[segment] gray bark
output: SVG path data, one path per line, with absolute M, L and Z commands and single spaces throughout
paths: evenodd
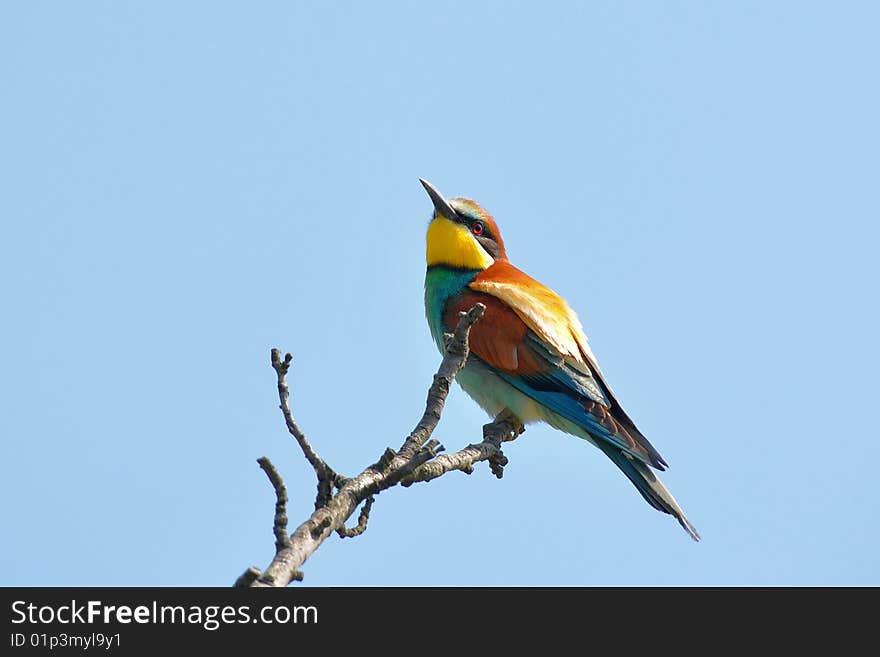
M 258 461 L 275 489 L 276 507 L 273 529 L 276 541 L 276 553 L 270 564 L 262 571 L 254 567 L 248 568 L 236 581 L 235 586 L 287 586 L 291 581 L 303 579 L 300 568 L 332 533 L 347 537 L 357 536 L 366 530 L 375 495 L 398 484 L 408 486 L 418 482 L 427 482 L 453 471 L 472 472 L 476 463 L 488 461 L 492 472 L 500 479 L 507 461 L 501 450 L 501 444 L 517 437 L 524 429 L 514 417 L 503 414 L 483 427 L 483 440 L 453 453 L 441 453 L 445 448 L 430 437 L 439 422 L 451 384 L 468 359 L 468 339 L 470 328 L 483 314 L 485 306 L 478 304 L 466 313 L 462 313 L 454 333 L 447 336 L 445 353 L 428 392 L 425 410 L 419 422 L 397 451 L 389 449 L 374 463 L 354 477 L 346 478 L 338 474 L 319 457 L 296 423 L 290 410 L 286 377 L 292 358 L 288 353 L 282 361 L 278 349 L 271 350 L 271 363 L 276 372 L 280 405 L 287 427 L 315 472 L 319 483 L 314 512 L 287 536 L 287 493 L 281 476 L 268 458 L 262 457 Z M 344 525 L 363 503 L 356 527 L 348 528 Z

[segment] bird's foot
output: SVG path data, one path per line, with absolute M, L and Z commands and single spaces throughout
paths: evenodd
M 507 429 L 504 436 L 500 442 L 506 442 L 514 440 L 525 431 L 525 427 L 521 420 L 511 411 L 505 408 L 495 418 L 493 422 L 483 427 L 485 436 L 487 427 L 498 427 L 498 425 L 505 424 Z
M 489 458 L 489 465 L 492 472 L 497 478 L 502 478 L 504 466 L 508 465 L 508 460 L 501 450 L 501 443 L 513 440 L 525 431 L 523 423 L 510 410 L 506 409 L 497 415 L 493 422 L 486 424 L 483 428 L 484 442 L 489 442 L 496 448 L 496 453 Z

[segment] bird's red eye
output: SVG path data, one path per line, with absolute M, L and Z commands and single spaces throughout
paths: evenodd
M 483 234 L 485 229 L 484 225 L 480 222 L 475 222 L 472 226 L 472 230 L 473 234 L 478 236 Z

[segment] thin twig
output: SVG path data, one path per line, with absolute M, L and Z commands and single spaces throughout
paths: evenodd
M 273 528 L 276 541 L 276 551 L 284 548 L 290 546 L 290 539 L 287 533 L 287 527 L 288 519 L 286 511 L 286 506 L 288 499 L 286 488 L 282 478 L 273 464 L 266 456 L 259 458 L 257 461 L 266 474 L 273 486 L 276 494 L 276 504 Z
M 359 515 L 358 522 L 356 526 L 352 528 L 346 528 L 344 525 L 336 529 L 338 535 L 342 538 L 353 537 L 361 535 L 366 531 L 370 512 L 375 498 L 371 496 L 366 499 Z
M 413 431 L 405 441 L 400 451 L 401 457 L 408 460 L 413 457 L 433 432 L 439 422 L 452 383 L 460 370 L 465 366 L 469 353 L 468 339 L 471 327 L 482 316 L 486 309 L 485 305 L 478 303 L 467 312 L 460 313 L 460 317 L 451 339 L 447 343 L 443 359 L 428 393 L 425 412 Z
M 454 453 L 442 454 L 418 467 L 409 475 L 401 480 L 401 484 L 406 488 L 414 483 L 430 481 L 448 472 L 456 470 L 471 474 L 476 463 L 483 461 L 489 461 L 491 471 L 500 479 L 503 475 L 503 468 L 508 462 L 501 450 L 501 444 L 514 439 L 525 430 L 518 422 L 507 417 L 502 417 L 484 426 L 484 440 L 480 443 L 470 445 Z
M 288 431 L 295 438 L 308 462 L 312 465 L 318 480 L 317 492 L 315 504 L 316 509 L 327 503 L 332 495 L 334 485 L 338 488 L 342 485 L 344 478 L 337 474 L 319 457 L 302 431 L 295 422 L 289 404 L 289 389 L 286 378 L 293 357 L 289 352 L 281 359 L 280 350 L 273 348 L 270 355 L 272 366 L 277 376 L 277 383 L 280 405 Z

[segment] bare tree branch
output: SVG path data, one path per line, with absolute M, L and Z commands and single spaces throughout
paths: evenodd
M 243 574 L 239 576 L 233 585 L 235 587 L 250 587 L 262 574 L 260 570 L 252 566 L 247 569 Z
M 371 496 L 366 499 L 359 515 L 358 522 L 354 528 L 347 528 L 344 526 L 336 529 L 337 533 L 341 538 L 354 537 L 360 535 L 366 531 L 370 512 L 375 498 Z
M 277 385 L 281 409 L 289 432 L 297 441 L 304 455 L 313 468 L 318 479 L 318 490 L 315 503 L 315 508 L 322 506 L 331 498 L 333 486 L 340 486 L 343 478 L 332 470 L 315 452 L 305 435 L 297 425 L 292 415 L 289 404 L 289 390 L 286 380 L 286 376 L 289 370 L 292 359 L 291 353 L 286 353 L 283 361 L 280 356 L 280 350 L 274 347 L 271 351 L 271 364 L 277 375 Z
M 508 462 L 501 450 L 501 443 L 516 439 L 525 429 L 517 422 L 507 417 L 500 417 L 491 423 L 484 425 L 484 440 L 478 444 L 473 444 L 453 453 L 440 455 L 415 469 L 412 473 L 401 481 L 401 485 L 408 487 L 414 483 L 430 481 L 455 469 L 471 475 L 477 462 L 489 461 L 493 473 L 500 479 L 503 475 L 503 468 Z
M 358 536 L 366 530 L 375 495 L 400 483 L 405 486 L 434 479 L 453 470 L 472 472 L 475 464 L 487 460 L 492 471 L 499 479 L 508 460 L 501 451 L 502 443 L 516 438 L 524 430 L 518 419 L 504 413 L 484 427 L 483 441 L 451 454 L 440 454 L 445 448 L 431 437 L 439 421 L 453 381 L 465 364 L 469 355 L 468 341 L 470 329 L 485 311 L 485 306 L 478 304 L 461 315 L 454 332 L 446 337 L 446 347 L 442 361 L 429 389 L 424 414 L 398 451 L 388 448 L 376 462 L 351 479 L 337 474 L 318 456 L 294 421 L 289 406 L 289 391 L 286 383 L 291 357 L 288 353 L 282 362 L 279 349 L 272 349 L 272 364 L 277 374 L 279 397 L 287 428 L 297 441 L 319 480 L 319 492 L 314 512 L 287 537 L 280 539 L 279 532 L 285 532 L 287 494 L 282 479 L 267 458 L 259 459 L 276 491 L 276 515 L 275 519 L 276 555 L 264 572 L 250 567 L 235 583 L 241 586 L 283 586 L 303 577 L 299 569 L 312 553 L 334 532 L 341 537 Z M 363 502 L 356 527 L 347 528 L 345 524 Z
M 276 551 L 289 546 L 290 540 L 287 534 L 287 526 L 288 518 L 286 512 L 286 506 L 288 499 L 285 485 L 280 475 L 274 465 L 266 456 L 257 459 L 259 464 L 266 474 L 275 489 L 276 495 L 276 509 L 274 519 L 273 531 L 276 539 Z
M 454 333 L 447 341 L 445 354 L 428 394 L 425 412 L 416 427 L 403 444 L 400 456 L 405 459 L 410 459 L 431 435 L 439 422 L 451 385 L 459 371 L 463 368 L 469 354 L 468 340 L 470 328 L 485 312 L 485 305 L 477 304 L 466 313 L 460 313 L 460 318 Z

